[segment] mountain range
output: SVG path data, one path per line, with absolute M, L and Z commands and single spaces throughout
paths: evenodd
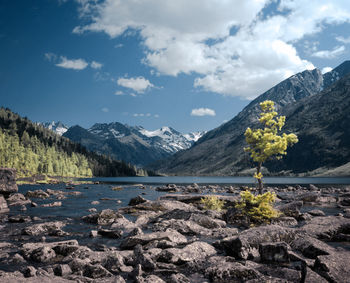
M 115 122 L 112 123 L 100 123 L 94 124 L 90 129 L 85 129 L 77 125 L 69 128 L 63 135 L 71 140 L 81 144 L 91 151 L 110 156 L 115 159 L 124 161 L 139 166 L 144 166 L 161 159 L 166 158 L 179 151 L 185 150 L 191 147 L 205 132 L 198 132 L 186 134 L 182 134 L 170 127 L 163 127 L 154 131 L 147 130 L 140 126 L 131 126 Z
M 258 119 L 260 110 L 259 103 L 267 99 L 275 101 L 277 111 L 287 117 L 284 132 L 295 132 L 299 138 L 299 143 L 289 149 L 286 157 L 280 161 L 271 161 L 265 164 L 270 172 L 287 173 L 323 172 L 341 166 L 345 166 L 350 159 L 349 109 L 350 95 L 350 61 L 346 61 L 328 73 L 323 74 L 317 69 L 304 71 L 292 76 L 278 84 L 256 98 L 231 120 L 215 129 L 208 132 L 195 143 L 191 148 L 177 153 L 167 159 L 152 165 L 151 168 L 161 173 L 181 175 L 228 175 L 247 174 L 253 166 L 248 154 L 242 150 L 245 146 L 244 133 L 247 127 L 258 127 Z

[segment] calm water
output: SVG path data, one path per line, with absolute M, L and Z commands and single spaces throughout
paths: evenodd
M 86 180 L 97 181 L 101 182 L 121 184 L 189 184 L 195 183 L 200 184 L 255 184 L 255 179 L 251 177 L 203 177 L 181 176 L 172 176 L 170 177 L 121 177 L 99 178 L 83 179 Z M 265 184 L 350 184 L 350 178 L 322 177 L 267 177 L 263 179 Z

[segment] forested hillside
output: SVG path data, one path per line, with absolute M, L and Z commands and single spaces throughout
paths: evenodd
M 38 174 L 46 174 L 52 176 L 82 176 L 86 177 L 95 176 L 135 176 L 136 172 L 133 167 L 122 162 L 113 160 L 104 156 L 89 152 L 79 144 L 70 141 L 69 139 L 62 137 L 38 124 L 33 123 L 26 118 L 23 118 L 6 108 L 0 108 L 0 167 L 8 167 L 17 169 L 17 173 L 19 177 L 32 176 Z

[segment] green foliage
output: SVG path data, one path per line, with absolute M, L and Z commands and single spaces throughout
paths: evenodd
M 273 204 L 275 201 L 276 196 L 275 193 L 268 192 L 254 196 L 251 192 L 246 190 L 240 193 L 242 199 L 234 207 L 242 212 L 243 216 L 247 216 L 251 222 L 255 223 L 259 223 L 270 222 L 270 220 L 279 216 L 279 212 L 273 208 Z
M 26 118 L 23 118 L 8 109 L 0 108 L 0 167 L 7 167 L 17 169 L 17 177 L 24 177 L 38 175 L 82 177 L 101 176 L 135 176 L 136 172 L 133 167 L 123 162 L 113 160 L 108 157 L 89 152 L 79 144 L 71 142 L 69 139 L 62 137 L 38 124 L 34 124 Z
M 201 203 L 203 204 L 205 209 L 210 210 L 214 210 L 221 211 L 223 208 L 225 204 L 225 202 L 224 200 L 220 200 L 217 196 L 206 196 L 206 197 L 201 199 Z
M 257 171 L 253 176 L 258 180 L 260 192 L 262 192 L 262 184 L 261 180 L 263 176 L 261 172 L 260 173 L 262 163 L 274 155 L 278 159 L 282 158 L 282 156 L 286 154 L 287 147 L 299 142 L 297 137 L 294 133 L 278 135 L 285 123 L 285 116 L 281 116 L 277 117 L 278 113 L 275 111 L 274 102 L 268 99 L 260 104 L 261 110 L 259 122 L 262 124 L 263 129 L 252 129 L 248 127 L 245 132 L 246 142 L 250 145 L 243 149 L 249 153 L 254 162 L 258 162 Z

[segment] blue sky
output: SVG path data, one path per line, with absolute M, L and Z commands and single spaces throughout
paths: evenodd
M 213 129 L 236 115 L 249 101 L 284 79 L 298 72 L 316 67 L 322 70 L 330 70 L 349 58 L 350 38 L 350 6 L 347 1 L 287 0 L 283 1 L 267 0 L 223 1 L 215 0 L 146 0 L 140 1 L 98 0 L 1 0 L 0 8 L 0 104 L 34 121 L 61 121 L 70 126 L 77 124 L 87 128 L 98 122 L 119 122 L 131 125 L 141 125 L 151 130 L 164 126 L 170 126 L 182 132 Z

